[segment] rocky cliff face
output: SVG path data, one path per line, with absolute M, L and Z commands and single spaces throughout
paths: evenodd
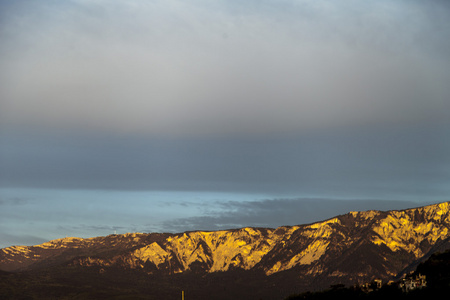
M 107 268 L 117 268 L 142 271 L 149 275 L 153 274 L 166 275 L 185 273 L 205 274 L 238 270 L 256 271 L 267 276 L 288 276 L 302 279 L 306 282 L 320 281 L 327 284 L 339 282 L 352 283 L 367 281 L 377 277 L 384 279 L 393 278 L 410 266 L 426 258 L 438 249 L 450 247 L 450 201 L 439 204 L 405 210 L 384 212 L 378 211 L 352 212 L 321 222 L 305 225 L 280 227 L 276 229 L 258 228 L 244 228 L 240 229 L 208 232 L 200 231 L 177 234 L 136 233 L 84 239 L 78 238 L 65 238 L 30 247 L 14 246 L 0 250 L 0 270 L 9 271 L 37 270 L 54 266 L 62 266 L 83 268 L 88 267 Z

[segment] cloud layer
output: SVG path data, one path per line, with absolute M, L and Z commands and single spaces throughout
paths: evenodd
M 443 1 L 432 1 L 426 4 L 419 1 L 306 1 L 222 1 L 211 3 L 207 1 L 106 1 L 30 2 L 20 1 L 4 6 L 2 17 L 1 75 L 2 126 L 32 126 L 66 128 L 164 136 L 198 136 L 278 133 L 342 126 L 358 126 L 364 124 L 426 122 L 448 118 L 450 90 L 447 83 L 450 77 L 449 50 L 448 4 Z
M 450 127 L 424 127 L 412 126 L 405 129 L 384 128 L 380 129 L 335 131 L 314 135 L 284 136 L 276 138 L 230 139 L 147 139 L 140 137 L 122 137 L 102 135 L 44 134 L 16 134 L 3 137 L 0 147 L 0 180 L 0 186 L 70 189 L 215 191 L 255 193 L 265 193 L 273 197 L 338 197 L 410 200 L 445 200 L 449 192 L 450 141 L 446 137 Z
M 66 235 L 87 236 L 107 234 L 114 230 L 133 231 L 180 231 L 194 229 L 220 229 L 238 226 L 275 226 L 308 222 L 352 210 L 370 208 L 391 209 L 406 203 L 449 200 L 450 188 L 450 2 L 411 0 L 295 0 L 263 1 L 99 0 L 37 1 L 0 1 L 0 207 L 0 238 L 16 243 L 41 241 Z M 202 196 L 211 193 L 223 192 L 236 198 L 219 200 Z M 342 199 L 404 200 L 410 202 L 349 202 Z M 182 193 L 176 202 L 157 192 Z M 152 195 L 129 194 L 144 192 Z
M 269 199 L 265 200 L 245 202 L 233 201 L 214 204 L 212 211 L 208 211 L 205 215 L 186 218 L 181 218 L 168 221 L 162 223 L 161 227 L 172 232 L 180 232 L 188 230 L 218 230 L 238 228 L 249 226 L 255 227 L 276 228 L 280 226 L 306 224 L 324 220 L 353 211 L 378 210 L 389 210 L 402 209 L 420 206 L 418 202 L 383 200 L 354 200 L 320 199 Z
M 192 1 L 75 1 L 17 1 L 1 4 L 0 87 L 0 167 L 8 171 L 0 173 L 1 185 L 71 188 L 166 189 L 270 191 L 327 192 L 391 190 L 422 194 L 434 189 L 440 195 L 448 178 L 450 111 L 450 7 L 446 1 L 325 1 Z

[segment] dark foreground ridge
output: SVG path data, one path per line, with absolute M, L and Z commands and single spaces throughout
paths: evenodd
M 136 233 L 84 239 L 80 238 L 68 238 L 51 241 L 37 246 L 14 246 L 0 250 L 0 299 L 181 299 L 181 291 L 185 291 L 185 299 L 283 299 L 296 293 L 298 297 L 315 297 L 321 294 L 298 294 L 307 291 L 313 292 L 335 287 L 324 293 L 360 293 L 358 289 L 342 288 L 342 284 L 351 287 L 369 283 L 377 279 L 385 283 L 398 280 L 418 267 L 425 268 L 426 264 L 421 264 L 437 252 L 450 249 L 450 202 L 397 211 L 377 211 L 353 212 L 313 224 L 273 228 L 246 228 L 208 232 L 201 231 L 172 234 L 151 233 L 147 234 Z M 357 296 L 369 297 L 394 288 L 392 285 Z M 427 275 L 427 281 L 432 283 L 432 275 Z
M 307 292 L 297 295 L 290 296 L 285 300 L 309 300 L 332 299 L 399 299 L 438 299 L 447 297 L 450 291 L 450 252 L 448 249 L 445 253 L 434 253 L 428 260 L 418 266 L 417 270 L 409 274 L 401 280 L 384 284 L 378 286 L 376 281 L 371 283 L 367 286 L 361 286 L 345 287 L 341 285 L 335 285 L 324 291 L 316 292 Z

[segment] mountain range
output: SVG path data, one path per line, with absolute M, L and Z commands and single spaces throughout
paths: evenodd
M 352 212 L 316 223 L 275 228 L 245 228 L 216 231 L 195 231 L 176 234 L 168 233 L 132 233 L 83 239 L 73 237 L 54 240 L 35 246 L 16 246 L 0 249 L 0 276 L 3 287 L 3 298 L 58 299 L 179 299 L 183 290 L 187 299 L 282 299 L 292 294 L 310 290 L 322 290 L 334 284 L 354 285 L 369 282 L 376 278 L 386 281 L 396 279 L 413 270 L 435 252 L 450 249 L 450 201 L 437 204 L 404 210 Z

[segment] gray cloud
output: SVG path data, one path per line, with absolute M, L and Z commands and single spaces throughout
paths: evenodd
M 248 226 L 274 228 L 286 225 L 298 225 L 311 223 L 323 220 L 352 211 L 379 210 L 390 210 L 411 208 L 426 204 L 426 202 L 421 202 L 382 200 L 349 200 L 327 199 L 271 199 L 266 200 L 246 202 L 228 201 L 230 202 L 217 203 L 217 211 L 212 211 L 202 216 L 183 218 L 166 221 L 161 224 L 161 228 L 174 232 L 178 232 L 194 230 L 216 230 L 236 228 Z
M 79 224 L 74 225 L 61 225 L 57 226 L 59 232 L 67 232 L 71 234 L 78 232 L 79 233 L 95 233 L 99 235 L 107 235 L 111 234 L 115 232 L 120 234 L 121 233 L 133 232 L 140 231 L 136 229 L 140 226 L 133 225 L 127 226 L 121 226 L 103 225 L 101 224 L 97 225 Z
M 41 244 L 48 241 L 45 237 L 41 237 L 32 235 L 22 234 L 9 234 L 2 231 L 4 230 L 0 230 L 0 248 L 8 247 L 14 245 L 26 245 L 30 246 L 34 245 Z
M 14 197 L 8 198 L 0 197 L 0 206 L 4 205 L 7 206 L 18 206 L 25 205 L 30 202 L 28 201 L 30 200 L 18 197 Z
M 450 92 L 447 83 L 450 76 L 448 54 L 449 45 L 448 4 L 436 1 L 432 5 L 414 1 L 371 1 L 361 2 L 299 1 L 238 3 L 226 1 L 213 4 L 206 2 L 165 1 L 148 3 L 143 1 L 86 3 L 82 1 L 59 3 L 44 1 L 27 5 L 11 5 L 3 17 L 2 70 L 2 126 L 35 126 L 84 129 L 128 133 L 143 133 L 162 136 L 264 134 L 329 127 L 379 123 L 428 121 L 448 118 Z
M 408 196 L 418 200 L 424 198 L 442 200 L 448 195 L 449 159 L 450 144 L 446 137 L 450 130 L 448 126 L 436 126 L 426 127 L 417 125 L 406 128 L 359 128 L 343 131 L 335 130 L 307 135 L 281 136 L 277 138 L 227 139 L 161 139 L 120 136 L 41 134 L 14 134 L 2 136 L 4 143 L 0 144 L 0 185 L 5 186 L 20 186 L 81 189 L 88 188 L 126 190 L 195 190 L 261 193 L 276 195 L 296 196 L 322 194 L 326 197 L 373 197 L 383 199 L 403 199 Z

